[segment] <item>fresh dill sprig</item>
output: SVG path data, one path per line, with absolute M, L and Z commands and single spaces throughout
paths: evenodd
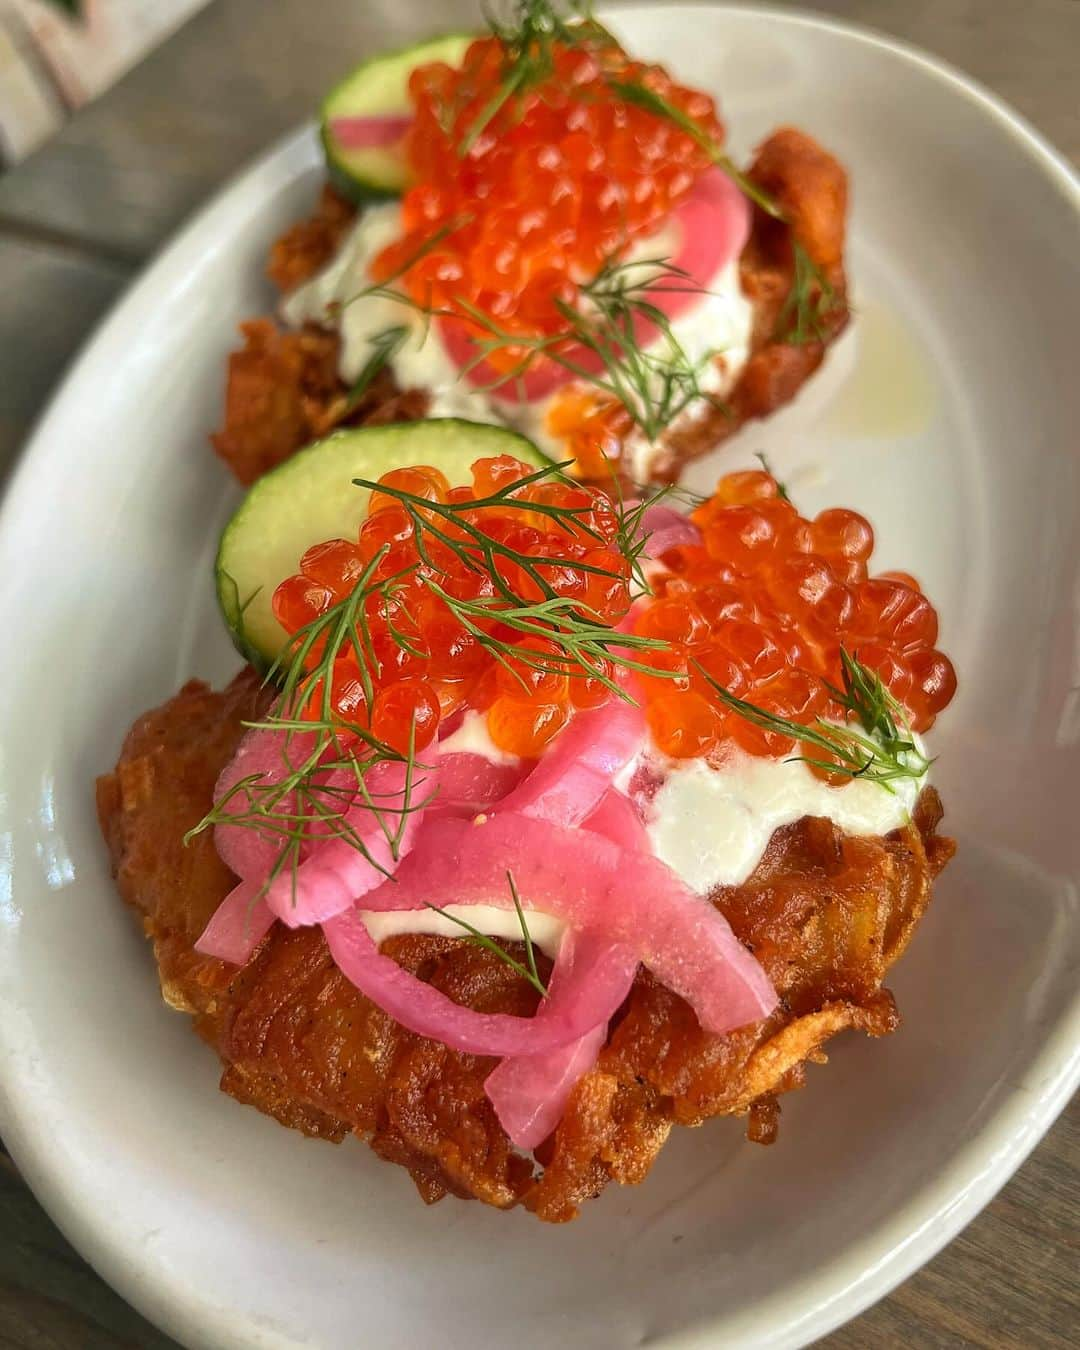
M 593 678 L 625 702 L 634 702 L 633 696 L 604 669 L 605 660 L 623 669 L 654 676 L 655 668 L 626 654 L 628 650 L 647 651 L 665 649 L 668 644 L 661 640 L 622 633 L 605 624 L 582 617 L 575 602 L 564 597 L 511 605 L 497 597 L 485 597 L 470 602 L 449 595 L 431 580 L 427 587 L 446 603 L 453 615 L 501 665 L 516 674 L 514 662 L 538 671 L 576 678 Z M 493 635 L 485 625 L 495 622 L 511 628 L 523 638 L 538 638 L 552 643 L 558 650 L 542 654 L 517 642 L 508 642 Z
M 547 997 L 548 989 L 540 977 L 536 963 L 534 946 L 520 899 L 512 874 L 508 869 L 506 875 L 511 895 L 521 930 L 525 953 L 525 965 L 517 960 L 493 939 L 476 928 L 466 920 L 426 901 L 427 908 L 460 927 L 468 934 L 466 939 L 470 944 L 489 952 L 532 985 L 542 997 Z
M 558 594 L 544 573 L 561 564 L 558 557 L 529 555 L 488 534 L 468 517 L 488 509 L 515 508 L 546 516 L 570 538 L 589 538 L 600 548 L 608 543 L 586 518 L 592 506 L 517 499 L 524 490 L 541 481 L 565 481 L 566 464 L 545 466 L 485 496 L 462 503 L 440 503 L 393 485 L 355 478 L 353 485 L 395 498 L 411 521 L 418 556 L 433 575 L 421 575 L 422 582 L 492 657 L 511 671 L 518 662 L 538 670 L 596 679 L 620 698 L 630 701 L 631 695 L 606 672 L 609 664 L 630 670 L 650 672 L 652 668 L 632 654 L 667 647 L 662 640 L 617 631 L 581 602 Z M 443 570 L 432 557 L 436 547 L 449 550 L 466 570 L 491 578 L 496 595 L 467 600 L 452 595 L 436 578 Z M 630 565 L 632 575 L 639 546 L 634 539 L 633 518 L 616 503 L 618 526 L 614 545 Z M 557 649 L 544 655 L 516 641 L 506 641 L 491 630 L 497 625 L 527 638 L 543 638 Z M 510 586 L 503 575 L 511 567 L 518 569 L 540 598 L 525 599 Z M 586 575 L 622 579 L 622 573 L 575 558 L 567 564 Z
M 924 775 L 932 763 L 919 749 L 902 707 L 889 691 L 877 673 L 866 666 L 841 646 L 842 690 L 825 680 L 825 685 L 833 699 L 860 722 L 866 732 L 876 740 L 886 757 L 908 759 L 917 769 L 916 778 Z
M 532 979 L 546 997 L 547 991 L 540 981 L 537 970 L 533 945 L 527 924 L 524 911 L 512 873 L 508 868 L 506 874 L 507 880 L 515 910 L 522 930 L 527 962 Z
M 218 824 L 251 828 L 262 838 L 279 845 L 281 850 L 259 895 L 287 868 L 291 876 L 294 894 L 302 844 L 311 837 L 344 839 L 378 870 L 387 874 L 349 818 L 359 807 L 371 813 L 395 860 L 398 856 L 409 814 L 427 803 L 415 799 L 417 763 L 411 743 L 405 754 L 380 741 L 367 727 L 344 718 L 332 707 L 334 661 L 343 650 L 354 652 L 368 704 L 374 696 L 373 673 L 379 672 L 368 617 L 368 603 L 391 607 L 403 574 L 375 580 L 377 570 L 388 549 L 382 548 L 362 572 L 352 593 L 297 631 L 269 670 L 264 682 L 279 681 L 281 691 L 264 720 L 245 723 L 249 728 L 281 733 L 282 776 L 271 783 L 262 775 L 249 775 L 232 786 L 185 837 L 185 841 Z M 405 765 L 403 789 L 387 801 L 369 787 L 365 776 L 377 765 L 388 761 Z M 346 784 L 331 781 L 335 775 L 346 778 Z
M 503 47 L 503 61 L 497 88 L 469 125 L 457 148 L 463 158 L 496 118 L 504 111 L 514 112 L 527 92 L 544 84 L 554 72 L 556 43 L 563 47 L 612 42 L 610 35 L 593 19 L 591 0 L 563 0 L 562 4 L 548 0 L 515 0 L 506 19 L 500 18 L 492 8 L 485 7 L 485 18 L 490 30 Z M 451 126 L 456 119 L 457 109 L 450 107 L 442 111 L 443 126 Z
M 766 731 L 796 740 L 821 752 L 819 757 L 806 753 L 793 758 L 831 774 L 875 782 L 892 793 L 893 783 L 903 780 L 920 781 L 932 765 L 908 729 L 901 707 L 884 686 L 879 676 L 841 647 L 843 690 L 824 682 L 832 697 L 861 723 L 862 732 L 818 719 L 810 726 L 779 716 L 737 697 L 716 681 L 695 659 L 693 665 L 725 705 L 752 724 Z
M 407 325 L 392 325 L 369 338 L 370 354 L 359 374 L 346 394 L 345 413 L 351 412 L 355 408 L 381 371 L 389 365 L 408 340 L 411 331 Z
M 641 499 L 635 508 L 643 510 L 664 501 L 676 502 L 689 508 L 694 509 L 703 505 L 709 500 L 709 494 L 700 493 L 681 484 L 666 484 L 658 488 L 655 483 L 639 483 L 631 480 L 629 486 Z
M 658 488 L 653 484 L 629 484 L 630 488 L 639 496 L 637 500 L 626 502 L 621 479 L 613 477 L 613 486 L 619 501 L 619 550 L 630 560 L 633 576 L 641 595 L 650 595 L 654 593 L 641 559 L 649 553 L 649 533 L 645 528 L 645 516 L 650 509 L 666 501 L 677 502 L 693 510 L 706 502 L 708 497 L 678 484 L 666 484 Z M 651 676 L 656 670 L 649 670 Z
M 262 590 L 259 586 L 241 601 L 238 583 L 227 570 L 221 569 L 219 573 L 219 591 L 224 616 L 235 647 L 248 663 L 261 673 L 265 673 L 267 663 L 247 633 L 245 617 L 247 610 Z
M 669 318 L 655 302 L 660 295 L 683 292 L 704 295 L 706 290 L 686 272 L 663 257 L 629 261 L 609 260 L 595 277 L 580 288 L 584 303 L 582 312 L 557 300 L 557 308 L 567 323 L 567 337 L 598 357 L 605 375 L 594 383 L 617 398 L 648 442 L 655 441 L 690 405 L 702 401 L 723 410 L 724 404 L 701 383 L 722 349 L 711 349 L 695 361 L 678 341 Z M 636 331 L 640 321 L 656 328 L 660 341 L 642 347 Z
M 836 292 L 820 267 L 814 262 L 801 242 L 792 236 L 793 278 L 791 287 L 778 315 L 773 335 L 778 340 L 794 345 L 805 345 L 811 342 L 823 342 L 828 335 L 828 320 L 837 312 L 838 300 Z
M 773 336 L 776 340 L 795 345 L 824 340 L 827 335 L 829 320 L 838 312 L 840 301 L 835 289 L 792 230 L 791 242 L 793 265 L 792 284 L 779 315 Z M 728 176 L 744 195 L 768 216 L 791 227 L 791 220 L 778 202 L 737 167 L 731 159 L 696 121 L 656 91 L 641 83 L 608 78 L 608 87 L 626 102 L 642 108 L 674 124 L 693 138 L 709 156 L 712 163 Z
M 623 579 L 623 573 L 583 561 L 525 554 L 492 537 L 466 516 L 490 508 L 544 515 L 570 538 L 623 551 L 633 568 L 634 528 L 632 512 L 617 513 L 618 530 L 612 544 L 587 520 L 592 505 L 517 499 L 517 494 L 540 481 L 566 482 L 565 465 L 548 465 L 481 498 L 458 504 L 434 502 L 391 485 L 356 479 L 357 486 L 396 498 L 412 522 L 418 562 L 386 578 L 377 574 L 390 548 L 384 545 L 367 564 L 350 594 L 296 630 L 265 678 L 281 686 L 268 716 L 246 726 L 281 734 L 282 775 L 273 782 L 252 774 L 234 784 L 190 832 L 188 839 L 218 824 L 250 828 L 280 849 L 260 896 L 283 871 L 291 875 L 294 896 L 303 843 L 312 839 L 344 839 L 386 876 L 352 819 L 358 807 L 370 812 L 396 860 L 409 814 L 428 804 L 416 794 L 426 780 L 411 743 L 404 753 L 380 741 L 362 721 L 351 721 L 333 706 L 335 661 L 346 652 L 354 658 L 366 706 L 372 706 L 381 669 L 372 631 L 372 615 L 380 615 L 393 642 L 411 655 L 424 656 L 409 629 L 395 620 L 408 578 L 418 574 L 421 582 L 494 659 L 520 677 L 519 666 L 599 681 L 625 701 L 632 697 L 610 673 L 611 667 L 649 671 L 634 654 L 667 647 L 662 640 L 617 631 L 580 602 L 558 595 L 543 570 L 568 564 L 586 574 Z M 472 600 L 457 598 L 442 584 L 448 573 L 434 559 L 439 548 L 446 548 L 469 570 L 491 578 L 497 594 Z M 366 781 L 370 770 L 387 761 L 404 765 L 404 787 L 384 801 Z M 542 598 L 527 602 L 504 578 L 515 567 L 535 587 Z M 529 638 L 543 638 L 552 650 L 539 651 L 521 644 Z
M 466 316 L 481 333 L 470 337 L 474 353 L 459 372 L 463 379 L 498 353 L 514 352 L 516 359 L 508 369 L 496 372 L 479 388 L 482 393 L 519 384 L 538 360 L 547 359 L 619 403 L 646 439 L 652 442 L 693 403 L 705 402 L 724 411 L 725 406 L 702 382 L 723 349 L 710 350 L 695 361 L 676 338 L 670 319 L 654 302 L 658 294 L 685 292 L 705 294 L 703 287 L 665 257 L 622 261 L 610 258 L 592 280 L 580 286 L 581 309 L 556 299 L 555 306 L 566 326 L 551 334 L 532 336 L 512 332 L 487 313 L 462 297 L 441 308 L 422 303 L 390 281 L 372 284 L 345 303 L 375 296 L 398 302 L 429 320 L 436 317 L 459 321 Z M 654 327 L 659 339 L 647 347 L 641 344 L 637 327 L 643 323 Z M 583 364 L 583 352 L 592 354 L 596 366 Z
M 645 84 L 608 77 L 607 86 L 621 99 L 672 123 L 688 134 L 709 155 L 711 162 L 729 177 L 744 195 L 768 215 L 779 220 L 784 220 L 783 211 L 776 202 L 736 166 L 696 121 L 670 101 Z
M 628 505 L 622 495 L 621 485 L 617 477 L 613 477 L 613 482 L 619 492 L 619 531 L 617 537 L 618 549 L 630 563 L 633 579 L 641 595 L 651 594 L 652 589 L 645 574 L 643 560 L 647 551 L 648 535 L 644 527 L 644 515 L 649 506 L 658 504 L 670 492 L 670 487 L 663 488 L 649 497 Z
M 404 302 L 429 318 L 439 312 L 430 307 L 421 305 L 411 299 L 406 293 L 394 288 L 394 283 L 400 281 L 409 270 L 438 247 L 440 243 L 459 229 L 471 223 L 473 216 L 465 213 L 448 220 L 430 236 L 421 242 L 411 254 L 380 281 L 366 286 L 343 302 L 334 302 L 327 310 L 339 311 L 368 298 L 379 296 Z

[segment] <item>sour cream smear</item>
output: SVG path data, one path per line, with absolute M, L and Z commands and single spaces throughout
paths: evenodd
M 631 798 L 642 816 L 654 853 L 704 900 L 719 887 L 745 883 L 753 873 L 776 830 L 808 816 L 829 819 L 846 834 L 879 837 L 908 825 L 927 776 L 900 779 L 887 786 L 868 779 L 856 779 L 835 788 L 819 778 L 801 761 L 757 757 L 732 749 L 717 766 L 702 759 L 671 760 L 648 748 L 620 774 L 613 786 Z M 378 943 L 402 933 L 422 933 L 461 937 L 465 929 L 452 918 L 427 910 L 362 914 L 371 935 Z M 520 940 L 522 928 L 515 912 L 494 906 L 447 906 L 444 914 L 465 920 L 489 937 Z M 473 711 L 441 746 L 445 752 L 469 751 L 503 765 L 510 759 L 487 735 L 484 715 Z M 529 908 L 523 896 L 525 917 L 531 940 L 550 957 L 556 953 L 565 926 L 555 917 Z
M 372 287 L 371 265 L 377 256 L 403 234 L 401 207 L 394 201 L 365 208 L 329 265 L 286 297 L 279 308 L 283 321 L 296 329 L 309 322 L 337 332 L 341 339 L 339 374 L 347 386 L 354 383 L 376 349 L 374 340 L 392 327 L 405 327 L 408 335 L 387 363 L 399 387 L 427 391 L 430 417 L 455 417 L 513 427 L 555 458 L 564 457 L 565 446 L 546 429 L 547 415 L 557 394 L 522 403 L 500 400 L 468 384 L 449 354 L 435 324 L 408 303 L 385 295 L 364 294 Z M 704 284 L 700 299 L 671 321 L 671 334 L 688 360 L 701 368 L 700 387 L 709 398 L 722 398 L 730 391 L 749 356 L 753 309 L 740 288 L 737 259 L 732 259 Z M 669 227 L 637 243 L 624 262 L 667 256 L 675 250 Z M 632 434 L 625 445 L 633 476 L 644 481 L 654 449 L 639 432 Z M 690 422 L 712 406 L 703 398 L 688 407 L 682 416 Z M 660 337 L 649 350 L 660 350 L 669 339 Z

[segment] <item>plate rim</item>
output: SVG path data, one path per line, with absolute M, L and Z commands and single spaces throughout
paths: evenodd
M 768 1326 L 759 1312 L 748 1313 L 730 1345 L 798 1348 L 863 1313 L 941 1251 L 1007 1183 L 1045 1134 L 1080 1084 L 1080 990 L 1023 1073 L 1039 1085 L 1034 1100 L 1016 1091 L 925 1185 L 859 1243 L 862 1255 L 836 1256 L 800 1282 L 775 1294 Z M 49 1169 L 49 1154 L 32 1127 L 24 1128 L 19 1115 L 32 1115 L 32 1085 L 19 1079 L 16 1056 L 0 1056 L 0 1126 L 9 1152 L 38 1202 L 73 1246 L 117 1293 L 159 1328 L 188 1345 L 217 1344 L 214 1338 L 227 1330 L 229 1312 L 200 1301 L 178 1282 L 168 1283 L 163 1270 L 132 1241 L 128 1244 L 94 1224 L 95 1213 L 80 1208 L 78 1193 L 64 1187 L 61 1168 Z M 269 181 L 293 181 L 292 164 L 310 144 L 313 121 L 289 131 L 230 174 L 211 196 L 176 227 L 134 275 L 85 339 L 32 425 L 0 495 L 0 539 L 6 536 L 30 481 L 47 457 L 49 426 L 114 325 L 151 292 L 156 274 L 218 214 L 224 215 L 264 177 Z M 743 22 L 762 21 L 831 33 L 910 63 L 975 106 L 1047 174 L 1080 221 L 1080 174 L 1051 142 L 1006 101 L 948 61 L 874 27 L 801 8 L 686 0 L 672 5 L 602 6 L 620 18 L 660 6 L 672 13 L 706 10 Z M 705 1316 L 654 1343 L 675 1350 L 702 1350 L 715 1344 L 715 1316 Z M 241 1329 L 246 1344 L 293 1346 L 296 1342 L 249 1326 Z M 0 991 L 0 1042 L 3 1038 L 5 997 Z M 877 1259 L 865 1253 L 869 1242 Z

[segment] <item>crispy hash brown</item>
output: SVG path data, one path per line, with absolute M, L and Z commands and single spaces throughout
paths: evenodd
M 791 226 L 756 209 L 750 239 L 740 261 L 741 283 L 755 310 L 750 356 L 726 403 L 664 437 L 653 469 L 657 478 L 674 480 L 685 462 L 709 451 L 750 420 L 765 417 L 793 399 L 848 322 L 844 257 L 847 181 L 843 167 L 807 134 L 783 127 L 762 143 L 747 176 L 781 205 Z M 414 420 L 425 415 L 428 400 L 424 390 L 399 390 L 385 370 L 355 404 L 337 374 L 338 338 L 313 326 L 299 332 L 284 332 L 270 319 L 256 319 L 240 326 L 246 344 L 230 356 L 223 427 L 211 438 L 214 448 L 241 482 L 248 484 L 306 444 L 339 426 Z M 313 219 L 296 224 L 273 247 L 267 272 L 283 293 L 312 277 L 331 259 L 353 219 L 353 209 L 326 186 Z M 792 235 L 799 240 L 835 296 L 821 332 L 797 343 L 777 338 L 793 281 Z
M 882 979 L 908 942 L 929 900 L 932 880 L 952 855 L 953 843 L 936 835 L 942 808 L 932 788 L 921 793 L 913 825 L 882 838 L 845 836 L 827 820 L 808 818 L 777 831 L 748 883 L 718 890 L 712 899 L 768 973 L 780 995 L 779 1009 L 767 1020 L 720 1037 L 704 1033 L 687 1004 L 641 971 L 595 1068 L 577 1084 L 562 1122 L 531 1160 L 512 1149 L 482 1088 L 494 1061 L 458 1053 L 406 1031 L 356 990 L 334 966 L 320 931 L 276 926 L 240 970 L 194 952 L 194 943 L 234 881 L 206 833 L 183 845 L 183 836 L 208 810 L 217 776 L 234 752 L 246 721 L 265 713 L 268 696 L 248 669 L 220 694 L 195 680 L 131 728 L 115 771 L 98 780 L 98 811 L 122 895 L 138 912 L 154 948 L 164 998 L 193 1017 L 196 1030 L 221 1055 L 222 1090 L 308 1135 L 338 1141 L 352 1132 L 367 1140 L 378 1156 L 406 1167 L 426 1202 L 451 1194 L 507 1208 L 521 1203 L 547 1222 L 567 1221 L 611 1180 L 630 1185 L 643 1180 L 674 1124 L 696 1125 L 716 1115 L 747 1115 L 749 1138 L 767 1144 L 776 1134 L 779 1094 L 803 1085 L 806 1063 L 824 1063 L 823 1044 L 849 1026 L 877 1037 L 896 1029 L 899 1017 Z M 501 961 L 459 939 L 403 935 L 383 945 L 403 966 L 472 1009 L 529 1015 L 538 995 Z

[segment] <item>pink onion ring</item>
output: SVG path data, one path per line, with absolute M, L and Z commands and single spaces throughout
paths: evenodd
M 548 998 L 539 1006 L 534 1023 L 562 1013 L 564 1004 L 574 1005 L 584 996 L 583 980 L 590 980 L 589 998 L 600 1001 L 602 987 L 604 1019 L 579 1039 L 544 1054 L 522 1055 L 505 1058 L 485 1080 L 485 1091 L 512 1143 L 523 1149 L 533 1149 L 551 1133 L 563 1115 L 568 1098 L 581 1076 L 593 1067 L 606 1039 L 608 1021 L 625 999 L 633 983 L 638 963 L 630 949 L 613 945 L 603 937 L 569 931 L 564 936 L 550 980 Z
M 518 786 L 530 767 L 524 762 L 509 764 L 499 763 L 477 753 L 456 750 L 439 758 L 439 791 L 437 809 L 464 809 L 473 812 L 492 805 L 504 798 Z
M 764 971 L 734 935 L 720 912 L 688 889 L 668 866 L 652 856 L 626 854 L 598 834 L 508 812 L 499 812 L 475 822 L 445 818 L 428 820 L 412 854 L 402 863 L 393 882 L 384 884 L 365 898 L 364 909 L 383 912 L 422 909 L 433 895 L 443 904 L 490 904 L 511 908 L 506 872 L 511 869 L 523 904 L 631 949 L 662 983 L 692 1005 L 704 1030 L 719 1034 L 769 1015 L 777 997 Z M 597 1024 L 593 1020 L 581 1028 L 580 1035 Z M 492 1049 L 480 1053 L 508 1053 Z
M 652 850 L 649 838 L 638 810 L 629 798 L 614 788 L 610 788 L 583 823 L 584 828 L 600 834 L 625 852 L 651 854 Z
M 352 804 L 344 811 L 344 824 L 353 831 L 354 837 L 338 835 L 315 842 L 309 856 L 293 871 L 286 867 L 269 886 L 265 900 L 270 911 L 292 929 L 325 921 L 353 906 L 355 902 L 392 876 L 413 845 L 423 813 L 423 801 L 436 790 L 436 770 L 421 770 L 412 787 L 410 808 L 403 817 L 406 765 L 393 761 L 376 764 L 364 777 L 370 804 L 358 788 Z
M 578 713 L 519 787 L 498 804 L 498 812 L 520 813 L 565 826 L 577 825 L 596 807 L 616 775 L 638 755 L 646 740 L 646 725 L 640 705 L 614 698 L 599 708 Z
M 360 116 L 344 116 L 331 118 L 328 123 L 330 132 L 340 147 L 346 150 L 360 150 L 392 146 L 401 141 L 411 126 L 413 119 L 410 114 L 400 115 Z
M 696 524 L 684 514 L 672 507 L 660 503 L 645 508 L 641 517 L 642 533 L 646 536 L 645 551 L 650 558 L 659 559 L 671 548 L 687 545 L 701 545 L 702 535 Z
M 312 733 L 297 733 L 289 737 L 283 732 L 260 728 L 249 730 L 241 740 L 234 755 L 219 775 L 214 792 L 214 802 L 230 814 L 242 813 L 249 805 L 247 791 L 236 786 L 244 779 L 253 779 L 253 786 L 263 787 L 274 785 L 309 757 L 316 743 Z M 219 824 L 214 830 L 214 840 L 219 856 L 238 877 L 264 881 L 280 851 L 281 841 L 268 831 L 264 833 L 253 827 Z M 287 812 L 293 809 L 291 797 L 282 800 L 281 809 Z
M 485 1090 L 513 1144 L 524 1149 L 533 1149 L 554 1130 L 579 1079 L 593 1067 L 607 1038 L 608 1021 L 628 995 L 637 969 L 637 960 L 629 949 L 610 945 L 605 939 L 569 931 L 565 937 L 550 980 L 548 1004 L 576 996 L 574 958 L 584 942 L 603 942 L 609 949 L 611 982 L 608 988 L 610 1009 L 607 1019 L 579 1040 L 544 1055 L 505 1058 L 485 1082 Z M 649 840 L 639 814 L 628 798 L 611 788 L 584 822 L 584 829 L 593 830 L 629 852 L 650 852 Z M 543 1017 L 546 1004 L 536 1014 Z
M 252 881 L 241 881 L 223 900 L 195 944 L 195 950 L 203 955 L 216 958 L 238 965 L 245 965 L 275 921 L 264 900 L 258 897 L 261 885 Z
M 597 945 L 581 957 L 579 998 L 565 1001 L 543 1018 L 479 1012 L 454 1002 L 432 986 L 414 977 L 390 958 L 380 954 L 358 911 L 350 911 L 325 922 L 323 928 L 331 954 L 344 975 L 364 994 L 407 1029 L 463 1052 L 500 1057 L 542 1053 L 578 1040 L 606 1019 L 607 978 L 595 978 L 611 961 L 609 944 Z M 431 822 L 429 828 L 460 825 L 464 822 L 449 819 Z
M 267 888 L 264 909 L 291 927 L 314 924 L 342 911 L 394 873 L 399 859 L 409 851 L 421 820 L 424 800 L 435 791 L 437 770 L 421 770 L 414 782 L 409 814 L 402 820 L 407 769 L 402 763 L 382 762 L 369 770 L 364 781 L 370 802 L 358 788 L 354 771 L 337 767 L 315 775 L 315 783 L 325 789 L 324 802 L 353 833 L 352 837 L 342 835 L 336 825 L 307 822 L 296 868 L 284 868 Z M 257 729 L 248 733 L 218 780 L 214 799 L 233 815 L 244 810 L 249 800 L 242 786 L 229 798 L 228 793 L 249 778 L 254 786 L 271 787 L 307 759 L 317 743 L 313 734 Z M 246 881 L 263 887 L 280 854 L 282 841 L 270 828 L 222 824 L 215 828 L 215 843 L 223 862 Z M 280 803 L 283 813 L 295 812 L 296 804 L 291 794 Z M 208 942 L 217 943 L 213 921 L 204 936 Z M 232 933 L 227 914 L 221 920 L 227 934 Z M 234 938 L 224 939 L 236 949 Z

